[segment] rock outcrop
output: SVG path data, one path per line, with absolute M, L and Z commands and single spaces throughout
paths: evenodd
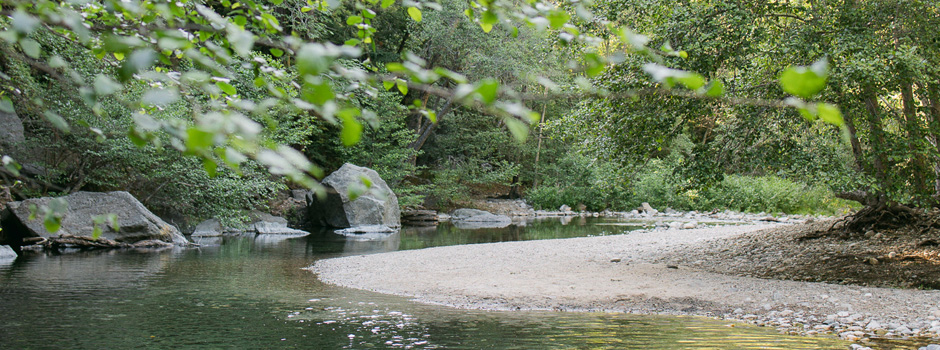
M 401 218 L 402 224 L 412 226 L 437 226 L 439 220 L 437 212 L 432 210 L 421 210 L 413 209 L 404 211 Z
M 24 133 L 24 128 L 21 120 L 17 114 L 0 111 L 0 148 L 10 147 L 22 142 L 25 140 Z
M 310 233 L 305 231 L 295 229 L 288 227 L 288 220 L 282 217 L 260 212 L 251 213 L 252 221 L 247 227 L 239 229 L 227 227 L 223 227 L 218 219 L 212 219 L 206 220 L 197 225 L 191 237 L 218 237 L 228 235 L 257 234 L 292 235 L 305 235 Z
M 308 208 L 308 215 L 313 225 L 342 228 L 379 225 L 395 228 L 400 227 L 400 211 L 397 198 L 382 178 L 373 170 L 346 163 L 342 167 L 325 178 L 321 183 L 327 188 L 327 197 L 321 201 L 314 197 L 310 202 Z M 356 192 L 363 191 L 357 198 L 350 198 L 350 188 Z M 371 187 L 365 190 L 364 182 L 371 183 Z
M 106 224 L 99 226 L 102 230 L 101 238 L 129 244 L 152 240 L 176 244 L 189 244 L 175 227 L 171 226 L 148 210 L 128 192 L 118 191 L 105 193 L 95 192 L 78 192 L 61 198 L 65 200 L 68 204 L 61 221 L 61 228 L 55 234 L 47 231 L 41 218 L 30 220 L 31 212 L 30 207 L 48 207 L 54 198 L 46 197 L 8 203 L 0 218 L 3 229 L 0 233 L 0 244 L 17 247 L 23 244 L 24 239 L 28 241 L 38 238 L 47 238 L 58 237 L 62 235 L 78 237 L 91 237 L 93 233 L 93 217 L 106 214 L 116 214 L 119 227 L 116 231 Z
M 496 215 L 486 211 L 474 209 L 456 209 L 451 215 L 451 221 L 457 228 L 464 229 L 495 228 L 502 228 L 510 225 L 512 221 L 510 217 L 503 215 Z

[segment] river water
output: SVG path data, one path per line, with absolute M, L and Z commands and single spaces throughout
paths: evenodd
M 35 253 L 12 260 L 0 260 L 0 349 L 260 349 L 264 348 L 339 349 L 398 348 L 429 349 L 848 349 L 848 343 L 829 338 L 783 336 L 774 330 L 702 318 L 592 313 L 468 311 L 411 302 L 404 298 L 325 285 L 303 268 L 328 257 L 446 245 L 617 234 L 625 234 L 642 226 L 597 219 L 577 219 L 564 225 L 557 218 L 499 229 L 462 230 L 446 223 L 434 228 L 409 228 L 384 240 L 353 240 L 328 232 L 317 232 L 305 237 L 265 236 L 228 237 L 204 242 L 203 247 L 157 251 L 90 251 L 56 255 Z

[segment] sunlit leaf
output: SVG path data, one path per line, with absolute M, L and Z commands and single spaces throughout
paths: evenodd
M 351 146 L 356 144 L 360 141 L 363 128 L 362 124 L 352 115 L 347 114 L 345 115 L 340 115 L 340 120 L 342 121 L 341 140 L 345 146 Z
M 236 95 L 237 91 L 235 87 L 228 83 L 220 81 L 217 81 L 215 84 L 220 90 L 229 95 Z
M 719 80 L 713 80 L 709 85 L 705 93 L 708 97 L 721 97 L 724 93 L 724 88 L 723 83 Z
M 570 15 L 566 12 L 562 10 L 556 10 L 551 12 L 546 16 L 549 21 L 551 29 L 558 29 L 565 25 L 570 19 Z
M 820 119 L 826 122 L 837 126 L 841 126 L 845 123 L 841 112 L 837 106 L 831 104 L 825 103 L 818 103 L 817 106 L 817 113 Z
M 417 22 L 421 22 L 422 18 L 422 15 L 421 10 L 415 7 L 408 7 L 407 11 L 409 15 L 413 20 Z
M 479 82 L 475 90 L 480 96 L 483 102 L 487 104 L 492 104 L 496 99 L 499 87 L 499 83 L 497 80 L 489 78 L 491 79 L 485 79 Z
M 821 60 L 810 67 L 789 67 L 782 72 L 779 79 L 779 83 L 784 91 L 790 94 L 804 98 L 811 98 L 825 88 L 828 72 L 828 65 L 825 60 Z

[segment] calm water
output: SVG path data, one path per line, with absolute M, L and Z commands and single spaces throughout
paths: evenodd
M 598 313 L 520 312 L 469 311 L 413 303 L 403 298 L 323 285 L 312 273 L 301 269 L 320 259 L 335 256 L 444 245 L 596 235 L 620 234 L 636 228 L 593 219 L 561 225 L 556 219 L 499 229 L 461 230 L 447 224 L 433 229 L 406 229 L 384 241 L 352 241 L 325 231 L 305 237 L 228 237 L 196 249 L 178 249 L 159 252 L 111 251 L 56 255 L 38 254 L 0 262 L 0 349 L 117 349 L 240 348 L 366 349 L 371 348 L 460 349 L 847 349 L 849 344 L 832 339 L 781 336 L 772 330 L 699 318 L 661 317 Z

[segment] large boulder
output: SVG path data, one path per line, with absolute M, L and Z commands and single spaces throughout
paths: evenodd
M 0 150 L 10 147 L 23 142 L 25 140 L 24 135 L 24 128 L 21 120 L 17 114 L 0 111 Z
M 45 229 L 42 218 L 30 219 L 30 207 L 47 207 L 54 198 L 46 197 L 8 203 L 0 218 L 3 229 L 0 233 L 0 244 L 19 246 L 25 237 L 57 237 L 62 234 L 83 237 L 91 237 L 93 232 L 93 217 L 106 214 L 116 214 L 120 230 L 115 231 L 107 224 L 101 225 L 102 233 L 100 237 L 122 243 L 134 243 L 150 240 L 154 240 L 177 244 L 189 244 L 175 227 L 168 224 L 152 213 L 130 194 L 122 191 L 104 193 L 96 192 L 78 192 L 61 198 L 68 203 L 67 209 L 61 221 L 61 228 L 53 234 Z
M 451 221 L 457 228 L 464 229 L 495 228 L 500 228 L 509 226 L 512 221 L 510 217 L 503 215 L 497 215 L 486 211 L 474 209 L 456 209 L 451 215 Z
M 342 167 L 325 178 L 321 183 L 326 187 L 327 193 L 325 200 L 318 200 L 314 196 L 308 206 L 308 216 L 314 225 L 342 228 L 362 226 L 383 225 L 392 228 L 400 228 L 400 211 L 396 195 L 391 190 L 383 179 L 373 170 L 346 163 Z M 349 190 L 363 185 L 363 178 L 372 184 L 370 189 L 353 200 L 350 199 Z

